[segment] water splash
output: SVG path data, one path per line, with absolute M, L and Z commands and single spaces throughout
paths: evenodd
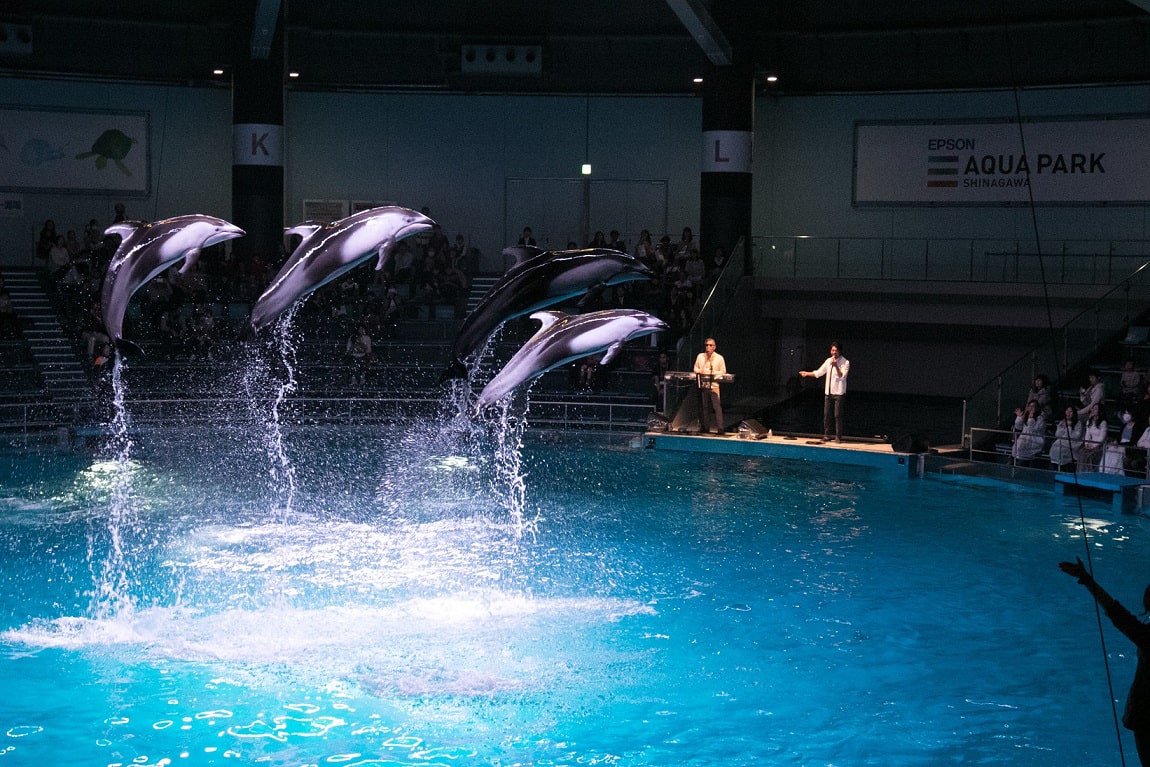
M 529 534 L 534 539 L 538 529 L 538 516 L 530 520 L 525 517 L 526 501 L 526 474 L 523 467 L 523 437 L 526 430 L 529 403 L 526 397 L 522 406 L 515 406 L 516 397 L 512 395 L 501 399 L 491 410 L 494 417 L 490 422 L 493 442 L 493 471 L 490 482 L 493 492 L 510 516 L 512 528 L 518 540 Z
M 133 580 L 129 558 L 125 553 L 125 535 L 138 528 L 138 519 L 134 509 L 132 479 L 133 466 L 131 456 L 133 447 L 131 418 L 126 406 L 127 387 L 123 377 L 128 365 L 122 355 L 116 354 L 112 370 L 113 416 L 108 425 L 110 434 L 106 449 L 109 454 L 111 474 L 110 480 L 111 494 L 106 521 L 107 552 L 102 561 L 96 562 L 96 552 L 99 547 L 97 531 L 90 531 L 87 540 L 87 560 L 92 571 L 94 584 L 89 611 L 97 619 L 131 616 L 136 606 L 130 587 Z
M 248 356 L 242 379 L 254 433 L 262 432 L 261 445 L 268 462 L 267 475 L 272 517 L 281 524 L 287 524 L 293 511 L 297 489 L 296 470 L 288 451 L 282 411 L 289 397 L 297 391 L 297 340 L 291 332 L 292 322 L 299 304 L 290 308 L 277 320 L 272 338 L 261 346 L 252 346 L 255 353 Z

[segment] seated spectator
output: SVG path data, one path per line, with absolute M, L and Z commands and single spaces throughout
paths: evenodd
M 1072 471 L 1075 464 L 1081 457 L 1084 435 L 1084 424 L 1079 421 L 1076 409 L 1072 406 L 1066 406 L 1064 418 L 1059 420 L 1056 426 L 1054 439 L 1050 447 L 1049 458 L 1052 468 L 1058 471 Z
M 1125 449 L 1116 443 L 1115 439 L 1111 438 L 1106 443 L 1103 452 L 1099 470 L 1104 473 L 1121 475 L 1125 475 Z
M 1083 447 L 1081 453 L 1081 457 L 1078 462 L 1080 471 L 1097 471 L 1102 459 L 1107 437 L 1107 424 L 1101 413 L 1101 406 L 1097 404 L 1092 404 L 1088 412 L 1088 416 L 1085 422 Z
M 1028 402 L 1025 409 L 1015 409 L 1016 418 L 1014 425 L 1015 436 L 1012 451 L 1013 458 L 1019 465 L 1029 465 L 1043 450 L 1045 443 L 1046 422 L 1038 407 L 1037 402 L 1033 401 Z

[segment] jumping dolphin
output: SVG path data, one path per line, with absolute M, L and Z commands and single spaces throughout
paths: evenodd
M 415 234 L 430 230 L 435 222 L 418 212 L 398 206 L 384 206 L 363 211 L 327 224 L 305 222 L 287 230 L 287 234 L 301 234 L 303 239 L 264 292 L 253 305 L 250 321 L 252 328 L 258 331 L 271 323 L 290 306 L 374 256 L 378 257 L 376 269 L 381 269 L 399 241 Z
M 123 320 L 130 298 L 138 289 L 178 261 L 185 259 L 179 270 L 183 274 L 198 258 L 202 249 L 246 234 L 242 229 L 222 219 L 204 215 L 194 214 L 177 216 L 155 222 L 125 221 L 113 224 L 104 231 L 106 235 L 119 235 L 122 239 L 108 266 L 103 283 L 101 298 L 105 329 L 117 349 L 140 349 L 123 338 Z
M 500 399 L 519 386 L 540 376 L 548 371 L 572 361 L 606 350 L 600 364 L 606 364 L 616 357 L 626 341 L 667 329 L 668 325 L 660 319 L 642 311 L 626 309 L 613 309 L 573 315 L 558 311 L 542 311 L 531 314 L 531 318 L 543 323 L 540 328 L 490 381 L 479 395 L 477 406 L 480 410 Z
M 453 345 L 452 362 L 440 377 L 440 383 L 448 379 L 467 377 L 466 361 L 499 326 L 508 320 L 608 286 L 653 277 L 653 272 L 633 256 L 607 248 L 594 248 L 558 251 L 545 251 L 532 246 L 517 246 L 504 249 L 502 254 L 512 256 L 517 260 L 482 298 L 477 306 L 464 320 Z

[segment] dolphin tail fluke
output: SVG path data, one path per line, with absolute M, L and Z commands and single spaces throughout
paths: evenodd
M 455 359 L 441 374 L 437 383 L 441 385 L 450 380 L 457 379 L 464 379 L 468 377 L 469 372 L 467 367 L 462 361 Z
M 114 340 L 114 345 L 117 352 L 122 355 L 132 357 L 146 356 L 144 349 L 132 341 L 120 338 Z

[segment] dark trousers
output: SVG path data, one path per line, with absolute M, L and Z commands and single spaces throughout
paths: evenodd
M 724 423 L 720 397 L 720 393 L 708 387 L 699 388 L 700 402 L 700 418 L 701 428 L 704 433 L 713 430 L 721 432 L 724 428 Z M 708 419 L 708 409 L 713 413 L 712 419 Z
M 838 395 L 826 394 L 824 402 L 824 425 L 823 432 L 825 436 L 829 437 L 831 433 L 831 427 L 832 411 L 835 425 L 835 435 L 841 441 L 844 423 L 844 395 Z

